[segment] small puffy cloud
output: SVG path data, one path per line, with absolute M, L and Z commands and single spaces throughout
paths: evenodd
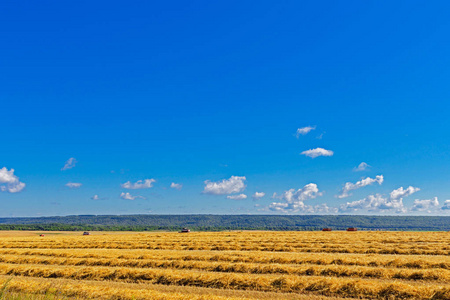
M 292 189 L 285 191 L 282 195 L 278 196 L 275 192 L 272 198 L 282 200 L 278 202 L 273 202 L 268 206 L 269 210 L 282 212 L 287 213 L 293 213 L 301 211 L 304 212 L 314 212 L 314 207 L 305 204 L 304 201 L 313 199 L 324 194 L 318 190 L 317 184 L 311 183 L 306 185 L 301 189 L 296 190 Z
M 181 184 L 172 182 L 170 186 L 170 188 L 177 189 L 177 190 L 181 190 L 183 185 Z
M 309 133 L 311 131 L 316 129 L 316 126 L 305 126 L 307 127 L 298 128 L 296 132 L 296 136 L 298 139 L 300 135 L 305 135 Z
M 132 196 L 129 192 L 125 193 L 123 191 L 120 195 L 121 198 L 127 200 L 135 200 L 136 198 L 136 196 Z
M 353 169 L 355 172 L 364 171 L 371 167 L 371 166 L 364 162 L 361 162 L 358 166 Z
M 153 183 L 157 181 L 154 179 L 146 179 L 144 180 L 138 180 L 137 182 L 133 183 L 130 182 L 132 181 L 128 181 L 122 184 L 121 185 L 122 188 L 129 189 L 144 189 L 151 188 L 153 187 Z
M 315 158 L 321 156 L 333 156 L 334 154 L 334 152 L 330 150 L 327 150 L 323 148 L 314 148 L 316 149 L 312 149 L 301 152 L 300 154 L 303 155 L 313 158 Z
M 17 182 L 18 178 L 14 174 L 14 169 L 9 170 L 5 167 L 4 167 L 0 169 L 0 183 L 4 184 L 5 183 L 13 183 Z
M 243 200 L 247 198 L 247 195 L 243 194 L 239 194 L 237 195 L 231 195 L 227 196 L 228 199 L 237 200 Z
M 247 177 L 243 176 L 231 176 L 230 179 L 225 179 L 221 181 L 216 182 L 212 182 L 207 179 L 204 183 L 205 185 L 203 193 L 207 194 L 218 195 L 223 195 L 228 194 L 239 193 L 243 191 L 246 187 L 245 182 Z
M 9 184 L 5 186 L 0 186 L 0 191 L 3 192 L 15 193 L 20 192 L 25 188 L 26 184 L 22 182 L 18 182 L 17 184 Z
M 409 196 L 410 195 L 416 192 L 420 191 L 420 188 L 409 186 L 408 188 L 404 189 L 401 187 L 397 189 L 392 191 L 390 194 L 390 198 L 393 199 L 398 199 Z
M 72 157 L 70 158 L 66 161 L 64 166 L 62 167 L 64 168 L 61 168 L 62 171 L 73 168 L 76 165 L 77 161 L 75 158 Z
M 441 208 L 441 210 L 449 210 L 450 212 L 450 200 L 446 200 L 444 203 L 444 204 Z
M 124 193 L 123 191 L 120 195 L 121 198 L 127 200 L 134 200 L 138 198 L 146 199 L 144 198 L 146 197 L 140 196 L 133 196 L 128 192 Z
M 73 188 L 79 188 L 83 185 L 81 183 L 67 182 L 69 183 L 65 184 L 66 187 Z
M 439 202 L 437 197 L 432 198 L 434 199 L 424 200 L 420 200 L 418 199 L 414 200 L 413 207 L 410 209 L 413 211 L 431 211 L 431 210 L 436 208 L 439 206 Z
M 384 180 L 383 175 L 378 175 L 374 178 L 372 178 L 368 177 L 359 181 L 355 183 L 347 182 L 344 186 L 341 192 L 337 197 L 340 198 L 345 198 L 351 196 L 350 191 L 358 189 L 364 187 L 368 185 L 372 185 L 373 183 L 377 183 L 380 185 L 382 184 Z
M 20 182 L 19 178 L 15 175 L 14 174 L 14 169 L 10 169 L 9 172 L 6 167 L 4 167 L 0 169 L 0 191 L 3 192 L 16 193 L 21 191 L 25 188 L 26 184 L 22 182 Z
M 255 192 L 252 196 L 253 200 L 258 200 L 265 196 L 265 193 L 263 192 Z

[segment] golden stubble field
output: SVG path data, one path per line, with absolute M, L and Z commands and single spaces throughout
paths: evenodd
M 44 237 L 39 236 L 40 232 L 0 231 L 0 299 L 193 299 L 339 299 L 346 298 L 369 299 L 450 299 L 450 232 L 265 232 L 257 231 L 206 233 L 116 233 L 94 232 L 89 236 L 82 236 L 80 232 L 46 232 Z

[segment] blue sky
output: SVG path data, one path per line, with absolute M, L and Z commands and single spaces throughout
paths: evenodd
M 130 214 L 145 213 L 168 214 L 202 213 L 225 214 L 417 214 L 450 215 L 450 155 L 450 35 L 449 2 L 397 1 L 391 4 L 374 1 L 282 1 L 228 1 L 221 3 L 206 1 L 175 1 L 163 3 L 107 1 L 52 2 L 48 1 L 3 1 L 0 5 L 0 124 L 2 140 L 0 151 L 0 217 L 84 214 Z

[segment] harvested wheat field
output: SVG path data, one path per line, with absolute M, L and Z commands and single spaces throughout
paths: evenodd
M 0 299 L 202 299 L 340 299 L 344 298 L 371 299 L 450 299 L 450 232 L 245 232 L 195 233 L 93 233 L 86 237 L 77 232 L 55 233 L 47 232 L 43 238 L 38 232 L 0 232 Z

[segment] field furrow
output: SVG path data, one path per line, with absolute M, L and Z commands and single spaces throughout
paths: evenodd
M 116 249 L 108 249 L 86 250 L 72 249 L 68 251 L 64 249 L 41 249 L 37 250 L 19 249 L 4 249 L 0 251 L 0 255 L 11 255 L 29 257 L 35 256 L 69 258 L 109 259 L 129 261 L 130 265 L 143 263 L 147 260 L 165 260 L 174 261 L 178 260 L 187 261 L 209 261 L 242 263 L 281 264 L 339 265 L 356 266 L 387 267 L 421 269 L 441 269 L 450 270 L 450 259 L 445 256 L 416 256 L 412 258 L 408 255 L 380 255 L 346 254 L 310 253 L 280 253 L 278 252 L 264 253 L 253 251 L 224 251 L 219 254 L 215 251 L 203 251 L 193 250 L 185 252 L 184 251 L 162 250 L 129 250 L 125 251 Z
M 101 281 L 106 280 L 132 282 L 145 282 L 156 284 L 186 286 L 198 286 L 212 288 L 266 291 L 293 292 L 297 293 L 314 292 L 328 296 L 363 297 L 381 297 L 387 293 L 391 296 L 397 295 L 403 298 L 422 299 L 448 299 L 450 295 L 450 284 L 435 284 L 429 283 L 420 285 L 389 280 L 352 279 L 285 275 L 280 276 L 263 274 L 258 275 L 229 273 L 222 274 L 211 272 L 204 272 L 193 270 L 186 271 L 170 269 L 166 270 L 150 269 L 113 268 L 109 267 L 72 267 L 25 265 L 8 265 L 0 264 L 0 274 L 5 275 L 24 276 L 48 278 L 59 278 L 83 280 L 96 280 Z
M 368 267 L 337 265 L 313 265 L 309 264 L 303 265 L 262 264 L 248 263 L 236 263 L 197 261 L 143 259 L 139 260 L 115 259 L 77 258 L 54 258 L 38 256 L 24 256 L 2 255 L 0 258 L 0 263 L 15 264 L 34 264 L 68 266 L 105 266 L 112 267 L 145 268 L 176 269 L 199 270 L 214 272 L 261 274 L 292 274 L 304 276 L 321 276 L 344 277 L 379 278 L 388 279 L 392 278 L 408 280 L 418 280 L 437 281 L 450 283 L 450 271 L 443 269 L 419 269 L 421 270 L 409 269 Z
M 299 294 L 236 290 L 215 289 L 211 288 L 184 286 L 174 286 L 147 284 L 140 284 L 121 282 L 103 281 L 79 280 L 75 280 L 56 278 L 45 278 L 23 277 L 6 276 L 0 275 L 0 287 L 6 283 L 9 295 L 13 295 L 20 293 L 15 299 L 22 299 L 19 295 L 47 295 L 46 299 L 67 299 L 66 297 L 81 299 L 113 299 L 130 300 L 145 299 L 192 300 L 219 300 L 226 299 L 230 300 L 241 299 L 247 299 L 270 300 L 274 299 L 287 300 L 341 300 L 345 298 L 338 297 L 329 297 L 311 294 L 311 293 L 304 295 Z M 350 300 L 353 298 L 346 298 L 344 299 Z M 7 294 L 5 299 L 9 299 Z
M 107 244 L 103 245 L 94 243 L 86 244 L 67 243 L 59 244 L 48 243 L 44 244 L 14 243 L 0 245 L 0 248 L 23 248 L 25 247 L 33 249 L 43 248 L 54 249 L 121 249 L 125 250 L 129 249 L 166 250 L 177 250 L 181 251 L 196 250 L 230 251 L 234 250 L 241 251 L 281 252 L 295 252 L 318 253 L 337 253 L 360 254 L 390 254 L 413 255 L 443 255 L 450 256 L 450 249 L 422 249 L 412 246 L 408 247 L 400 246 L 396 248 L 389 247 L 365 246 L 351 246 L 347 245 L 340 247 L 304 247 L 296 245 L 277 245 L 263 246 L 233 245 L 226 244 L 222 245 L 218 244 L 210 245 L 206 244 L 198 245 L 180 245 L 176 243 L 164 244 L 141 244 L 136 245 L 124 243 L 122 244 Z

